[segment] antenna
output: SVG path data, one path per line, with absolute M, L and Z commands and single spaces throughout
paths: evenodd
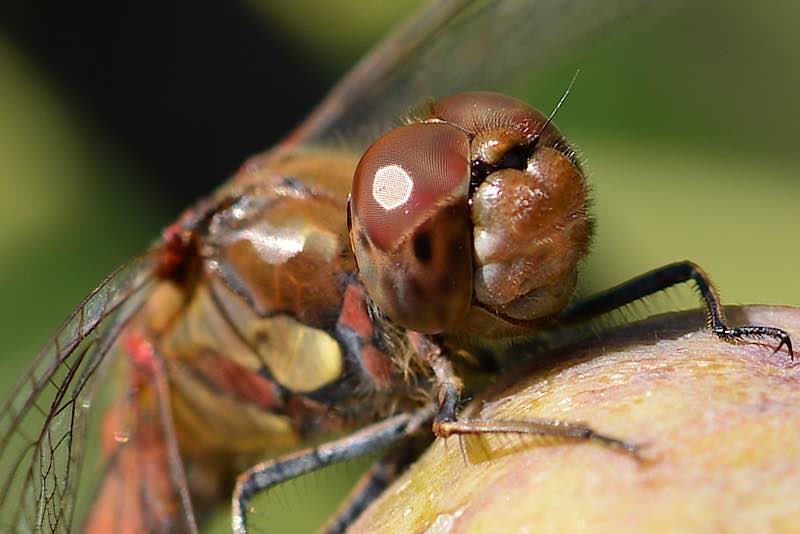
M 580 68 L 578 68 L 572 78 L 569 84 L 545 122 L 534 136 L 530 144 L 532 148 L 536 146 L 541 138 L 541 134 L 548 128 L 557 113 L 566 100 L 572 89 L 580 73 Z

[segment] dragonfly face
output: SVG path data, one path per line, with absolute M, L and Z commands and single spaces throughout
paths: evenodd
M 583 173 L 570 147 L 546 116 L 518 101 L 495 93 L 464 93 L 468 89 L 487 89 L 564 45 L 551 38 L 568 25 L 574 35 L 584 35 L 609 13 L 592 8 L 593 2 L 540 2 L 442 2 L 393 35 L 351 73 L 283 144 L 247 162 L 221 189 L 188 210 L 151 251 L 112 274 L 67 320 L 2 407 L 0 441 L 3 465 L 19 465 L 0 488 L 0 520 L 18 530 L 67 531 L 80 525 L 89 531 L 195 530 L 198 517 L 211 505 L 230 498 L 237 475 L 264 458 L 368 425 L 361 433 L 299 459 L 314 467 L 402 439 L 433 422 L 437 436 L 474 432 L 530 432 L 527 422 L 466 427 L 454 417 L 463 383 L 459 377 L 463 337 L 502 338 L 542 327 L 566 306 L 575 283 L 575 266 L 587 250 L 591 228 Z M 661 272 L 668 282 L 697 279 L 713 317 L 720 306 L 701 271 L 686 263 Z M 630 289 L 565 312 L 562 321 L 599 313 L 642 295 Z M 240 479 L 235 504 L 246 510 L 246 498 L 274 475 L 274 464 Z M 394 119 L 428 97 L 438 98 L 399 130 Z M 496 43 L 502 62 L 477 57 L 473 52 L 485 39 Z M 87 434 L 100 447 L 96 458 L 87 457 L 86 428 L 94 417 L 100 423 Z M 578 425 L 560 425 L 558 435 L 575 438 L 587 433 Z M 718 335 L 742 336 L 715 317 Z M 279 467 L 285 474 L 303 471 L 292 459 Z M 635 453 L 632 444 L 600 435 L 613 445 Z M 79 486 L 80 468 L 90 472 L 91 487 Z M 660 289 L 651 276 L 634 287 Z M 786 342 L 773 328 L 753 331 Z M 87 496 L 84 508 L 75 504 L 79 491 Z M 245 528 L 240 509 L 233 525 Z
M 572 149 L 545 116 L 517 99 L 494 93 L 465 93 L 436 102 L 422 122 L 390 131 L 366 151 L 355 172 L 350 210 L 352 244 L 358 263 L 360 275 L 374 303 L 397 324 L 426 334 L 465 329 L 479 336 L 515 331 L 514 325 L 529 326 L 562 310 L 574 290 L 577 263 L 588 249 L 591 223 L 587 213 L 586 183 Z

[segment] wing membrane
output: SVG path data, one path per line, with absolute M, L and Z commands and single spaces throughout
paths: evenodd
M 31 366 L 0 407 L 0 463 L 4 472 L 0 476 L 0 526 L 14 532 L 38 531 L 53 532 L 66 532 L 70 530 L 76 488 L 86 426 L 86 415 L 91 406 L 98 370 L 123 327 L 137 311 L 151 283 L 151 257 L 143 256 L 127 263 L 108 276 L 73 312 L 37 356 Z
M 354 149 L 372 140 L 374 135 L 397 123 L 409 108 L 427 97 L 439 97 L 465 90 L 502 90 L 518 79 L 542 75 L 547 63 L 634 11 L 645 0 L 445 0 L 432 6 L 390 35 L 351 72 L 282 146 L 291 147 L 299 143 L 328 144 L 341 137 Z M 111 275 L 80 304 L 42 351 L 0 409 L 0 525 L 4 530 L 65 532 L 71 530 L 81 461 L 86 452 L 87 414 L 95 401 L 104 371 L 111 366 L 117 338 L 147 298 L 153 285 L 151 257 L 145 256 L 128 263 Z M 96 494 L 88 498 L 124 505 L 132 490 L 115 480 L 136 480 L 148 492 L 155 492 L 162 482 L 175 490 L 177 476 L 164 477 L 166 466 L 178 466 L 162 453 L 170 434 L 165 419 L 166 394 L 160 393 L 156 405 L 139 400 L 127 406 L 124 386 L 111 391 L 110 405 L 130 421 L 130 445 L 118 447 L 116 455 L 109 459 Z M 158 476 L 138 476 L 132 458 L 153 453 Z M 90 523 L 102 525 L 116 516 L 90 516 Z M 163 490 L 165 504 L 178 502 L 175 491 Z M 133 516 L 144 517 L 145 503 L 140 503 Z M 114 510 L 101 505 L 100 510 Z
M 633 14 L 647 0 L 616 0 L 599 2 L 595 0 L 447 0 L 435 4 L 400 27 L 374 49 L 333 89 L 322 103 L 287 140 L 287 147 L 297 143 L 325 144 L 341 138 L 358 148 L 389 127 L 395 126 L 408 109 L 428 97 L 438 98 L 466 90 L 503 90 L 519 79 L 532 80 L 546 72 L 545 65 L 553 63 L 580 44 L 590 40 L 613 23 Z

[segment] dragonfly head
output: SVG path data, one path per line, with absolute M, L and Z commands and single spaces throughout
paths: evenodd
M 472 334 L 494 336 L 505 330 L 497 325 L 524 327 L 556 314 L 567 304 L 575 287 L 577 262 L 588 252 L 592 223 L 587 211 L 587 186 L 574 152 L 548 118 L 521 101 L 495 93 L 463 93 L 432 104 L 428 116 L 420 122 L 396 128 L 377 140 L 364 154 L 355 172 L 350 207 L 351 241 L 361 277 L 374 303 L 392 320 L 405 328 L 426 333 L 440 333 L 469 326 Z

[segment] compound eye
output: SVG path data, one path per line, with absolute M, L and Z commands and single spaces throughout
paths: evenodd
M 508 130 L 514 131 L 527 138 L 540 132 L 542 127 L 547 123 L 547 117 L 521 100 L 503 94 L 487 92 L 472 92 L 458 94 L 444 99 L 435 104 L 432 111 L 434 117 L 462 128 L 477 135 L 487 131 Z
M 353 215 L 359 219 L 371 241 L 384 252 L 392 251 L 439 206 L 450 203 L 456 197 L 466 198 L 469 182 L 469 140 L 460 130 L 446 124 L 433 123 L 429 124 L 415 124 L 395 129 L 383 136 L 365 152 L 354 174 L 352 198 Z
M 433 117 L 448 123 L 453 124 L 473 134 L 471 159 L 502 167 L 524 168 L 524 151 L 530 147 L 526 144 L 535 137 L 539 137 L 538 146 L 551 146 L 563 142 L 563 138 L 554 125 L 548 121 L 547 117 L 523 101 L 499 93 L 483 92 L 473 92 L 454 95 L 435 103 L 431 111 Z M 523 153 L 514 153 L 522 148 Z
M 410 329 L 427 333 L 440 332 L 455 324 L 469 309 L 472 292 L 472 251 L 468 200 L 470 143 L 466 135 L 458 128 L 442 123 L 425 123 L 396 128 L 382 137 L 365 152 L 355 172 L 350 207 L 351 241 L 362 280 L 374 303 L 396 323 Z

